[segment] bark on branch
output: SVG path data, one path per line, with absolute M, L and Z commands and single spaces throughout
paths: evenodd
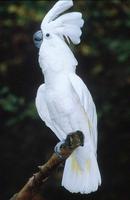
M 39 169 L 39 171 L 33 175 L 19 192 L 13 196 L 10 200 L 43 200 L 43 196 L 42 198 L 39 193 L 39 189 L 44 183 L 51 174 L 57 167 L 60 163 L 64 162 L 77 147 L 82 146 L 83 146 L 83 140 L 84 142 L 83 134 L 79 131 L 77 131 L 77 132 L 69 134 L 64 142 L 60 147 L 60 156 L 58 155 L 54 152 L 48 161 L 44 164 L 38 167 Z

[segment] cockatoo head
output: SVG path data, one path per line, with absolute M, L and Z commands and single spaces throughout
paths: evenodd
M 44 42 L 46 40 L 54 40 L 58 37 L 63 40 L 65 41 L 65 37 L 68 42 L 70 42 L 70 39 L 73 44 L 78 44 L 80 43 L 81 29 L 84 23 L 83 19 L 82 18 L 82 14 L 79 12 L 72 12 L 59 16 L 59 15 L 73 6 L 73 1 L 71 0 L 59 0 L 53 7 L 46 15 L 43 20 L 41 24 L 41 30 L 35 33 L 33 39 L 34 37 L 34 42 L 36 46 L 36 47 L 40 48 L 43 41 Z
M 75 69 L 75 67 L 78 63 L 69 47 L 68 47 L 67 43 L 70 43 L 70 41 L 74 44 L 78 44 L 80 43 L 81 29 L 84 23 L 83 19 L 82 18 L 82 14 L 79 12 L 72 12 L 61 15 L 59 15 L 73 6 L 73 1 L 71 0 L 59 0 L 46 15 L 42 21 L 41 26 L 41 30 L 35 33 L 33 39 L 34 37 L 34 42 L 37 48 L 38 46 L 39 50 L 39 63 L 41 68 L 44 73 L 46 69 L 52 69 L 56 71 L 61 70 L 61 68 L 68 69 L 64 66 L 68 66 L 68 68 L 72 68 Z

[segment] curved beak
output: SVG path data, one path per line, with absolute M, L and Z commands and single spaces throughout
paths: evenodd
M 37 48 L 40 48 L 41 45 L 43 40 L 43 35 L 41 30 L 37 31 L 35 34 L 34 32 L 33 39 L 34 43 Z

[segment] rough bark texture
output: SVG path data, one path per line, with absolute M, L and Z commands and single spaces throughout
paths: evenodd
M 77 131 L 77 132 L 69 134 L 64 142 L 61 144 L 60 149 L 60 154 L 58 154 L 54 152 L 49 160 L 44 164 L 38 167 L 39 169 L 39 171 L 33 175 L 19 192 L 13 196 L 10 200 L 44 200 L 44 198 L 40 195 L 39 190 L 40 192 L 40 188 L 51 174 L 57 167 L 60 163 L 64 162 L 77 147 L 82 146 L 83 146 L 83 139 L 84 141 L 83 134 L 79 131 Z

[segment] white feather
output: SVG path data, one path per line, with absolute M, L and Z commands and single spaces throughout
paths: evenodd
M 65 36 L 69 44 L 69 39 L 71 40 L 73 44 L 78 44 L 80 43 L 80 39 L 81 33 L 82 35 L 81 29 L 84 23 L 84 21 L 82 18 L 82 14 L 79 12 L 72 12 L 65 14 L 64 14 L 61 16 L 58 15 L 64 12 L 64 11 L 68 9 L 73 5 L 73 1 L 71 0 L 68 0 L 64 1 L 58 1 L 53 7 L 47 14 L 44 18 L 41 24 L 41 28 L 43 31 L 47 29 L 53 33 L 59 34 L 61 36 L 59 37 Z
M 73 5 L 73 0 L 59 0 L 45 17 L 42 22 L 41 27 L 43 34 L 43 40 L 39 52 L 39 63 L 45 78 L 45 84 L 41 85 L 38 90 L 36 100 L 36 107 L 41 118 L 46 124 L 56 135 L 61 140 L 65 139 L 68 133 L 77 131 L 78 130 L 82 131 L 85 137 L 84 146 L 77 148 L 67 160 L 65 164 L 65 167 L 63 175 L 62 185 L 71 192 L 89 193 L 96 190 L 101 183 L 101 178 L 96 158 L 97 144 L 97 116 L 94 102 L 89 91 L 83 82 L 75 73 L 75 68 L 78 63 L 70 49 L 63 39 L 65 37 L 67 41 L 71 40 L 74 44 L 78 44 L 80 42 L 81 30 L 84 22 L 81 13 L 74 12 L 58 16 Z M 48 32 L 50 37 L 45 37 Z
M 84 130 L 83 132 L 87 140 L 84 145 L 85 146 L 77 148 L 71 156 L 66 161 L 63 175 L 62 184 L 65 188 L 71 192 L 75 193 L 79 192 L 83 194 L 93 192 L 97 190 L 99 185 L 101 184 L 101 178 L 96 157 L 97 147 L 97 116 L 95 106 L 93 100 L 89 91 L 83 81 L 76 75 L 72 73 L 69 73 L 69 79 L 75 92 L 76 92 L 80 100 L 80 102 L 83 107 L 87 117 L 84 125 L 82 117 L 79 114 L 79 118 L 82 120 L 78 123 L 80 123 L 81 127 L 86 127 L 86 128 L 81 129 L 79 130 Z M 89 129 L 88 130 L 86 129 L 88 125 Z M 88 134 L 90 136 L 90 140 L 88 136 Z M 78 105 L 77 108 L 78 110 Z
M 56 135 L 59 139 L 60 140 L 64 140 L 62 139 L 66 137 L 65 133 L 61 130 L 59 130 L 59 128 L 55 125 L 54 125 L 52 120 L 51 119 L 48 108 L 46 101 L 46 93 L 45 95 L 46 88 L 45 84 L 43 84 L 39 86 L 36 97 L 35 102 L 36 107 L 39 115 L 41 119 L 45 122 L 46 126 L 48 126 Z
M 41 28 L 43 28 L 45 24 L 49 23 L 50 22 L 60 15 L 62 13 L 67 10 L 73 6 L 73 1 L 71 0 L 59 0 L 46 15 L 43 20 L 41 24 Z
M 88 89 L 84 83 L 79 77 L 74 74 L 70 73 L 69 76 L 69 78 L 73 87 L 80 99 L 80 101 L 85 110 L 86 114 L 87 113 L 89 120 L 92 125 L 90 125 L 92 130 L 91 130 L 92 132 L 91 137 L 93 142 L 94 150 L 95 148 L 95 153 L 96 155 L 97 147 L 97 117 L 95 105 L 93 101 L 92 97 Z
M 72 13 L 68 13 L 61 16 L 56 19 L 55 21 L 51 22 L 50 26 L 51 25 L 54 29 L 54 32 L 60 34 L 60 35 L 64 35 L 65 37 L 70 39 L 71 40 L 73 44 L 78 44 L 80 43 L 80 39 L 81 33 L 82 35 L 81 29 L 84 23 L 84 20 L 82 18 L 82 14 L 78 12 L 70 12 Z
M 80 28 L 75 25 L 67 25 L 62 27 L 56 28 L 55 32 L 56 31 L 58 33 L 62 34 L 66 37 L 69 37 L 73 44 L 79 44 L 80 42 L 80 37 L 82 33 L 80 29 Z
M 76 75 L 72 73 L 67 74 L 62 76 L 59 80 L 58 76 L 57 82 L 52 81 L 53 86 L 49 85 L 49 88 L 44 85 L 40 86 L 37 93 L 36 102 L 37 109 L 41 118 L 45 121 L 46 125 L 51 128 L 53 132 L 57 135 L 57 137 L 61 140 L 65 139 L 67 133 L 72 132 L 76 130 L 81 130 L 84 134 L 86 139 L 83 147 L 77 148 L 71 156 L 66 161 L 63 175 L 62 184 L 65 188 L 71 192 L 78 193 L 76 192 L 85 193 L 89 193 L 97 190 L 98 187 L 101 183 L 101 178 L 96 158 L 96 147 L 94 143 L 95 142 L 94 137 L 96 126 L 94 119 L 94 115 L 96 119 L 96 112 L 93 112 L 93 109 L 95 109 L 93 101 L 91 96 L 88 90 L 81 79 Z M 93 127 L 89 127 L 89 123 L 91 123 Z M 55 91 L 55 84 L 57 85 Z
M 62 15 L 56 19 L 53 23 L 56 27 L 61 27 L 67 25 L 74 25 L 79 27 L 80 28 L 83 26 L 84 22 L 84 20 L 82 18 L 82 14 L 79 12 L 69 12 L 71 13 L 67 13 L 63 15 Z
M 65 164 L 65 166 L 62 181 L 62 186 L 63 186 L 68 190 L 73 193 L 75 193 L 79 192 L 82 194 L 88 194 L 97 190 L 99 185 L 101 184 L 101 178 L 97 162 L 96 158 L 93 152 L 87 152 L 87 147 L 81 147 L 80 152 L 74 151 L 71 155 L 67 160 Z M 82 170 L 79 162 L 78 162 L 79 160 L 83 162 L 84 161 L 83 167 Z M 77 158 L 77 154 L 80 158 L 80 159 Z M 88 167 L 87 165 L 88 163 Z

